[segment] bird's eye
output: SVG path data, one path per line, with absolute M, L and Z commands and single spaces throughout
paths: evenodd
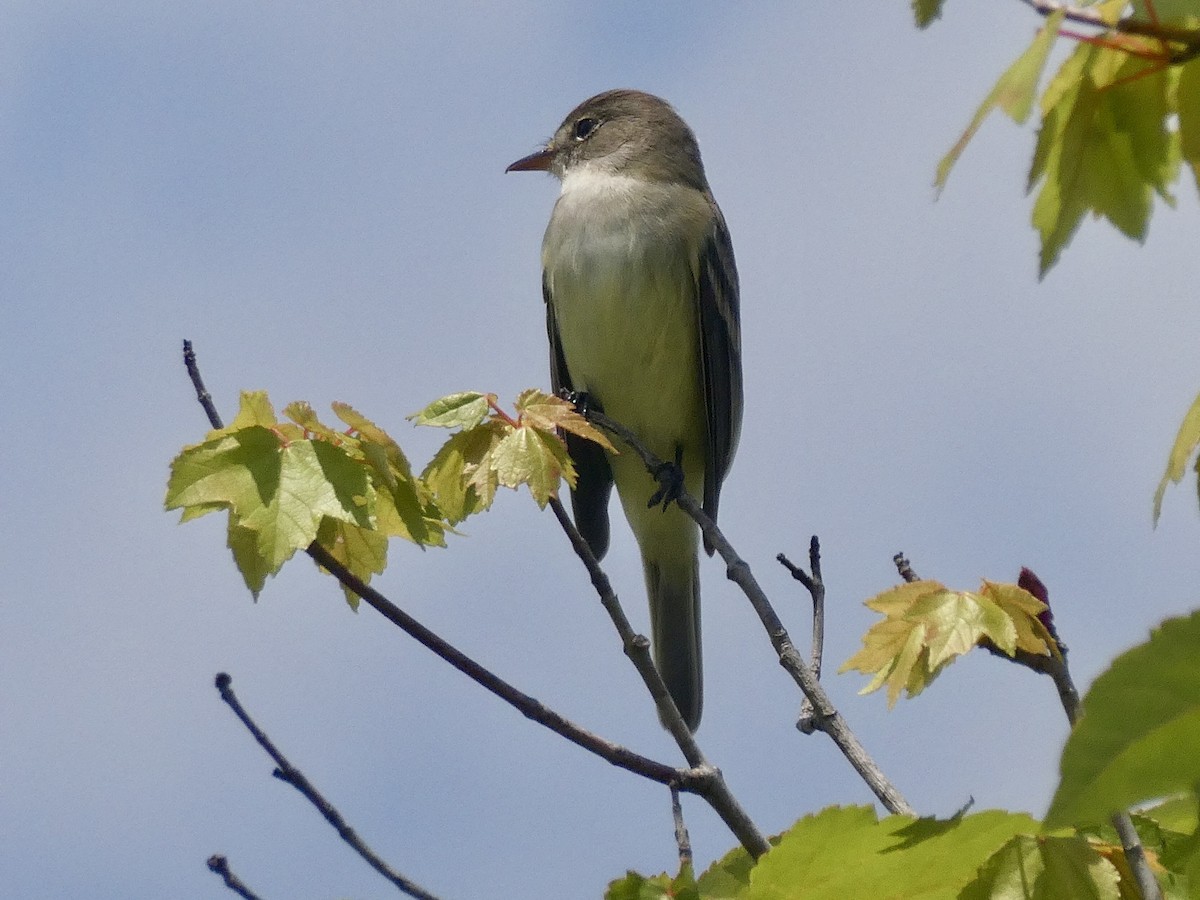
M 575 124 L 573 134 L 575 140 L 582 141 L 588 138 L 595 130 L 600 123 L 597 119 L 590 117 L 585 117 L 578 120 Z

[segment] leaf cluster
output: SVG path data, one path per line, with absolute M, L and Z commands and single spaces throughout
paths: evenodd
M 840 671 L 854 669 L 874 677 L 859 693 L 866 694 L 888 685 L 888 706 L 893 706 L 904 689 L 911 698 L 926 688 L 951 661 L 983 644 L 1013 657 L 1018 651 L 1035 656 L 1059 655 L 1059 649 L 1042 618 L 1048 609 L 1046 604 L 1018 585 L 984 581 L 979 592 L 954 591 L 937 582 L 921 580 L 900 585 L 865 602 L 868 607 L 885 616 L 863 635 L 863 648 L 843 664 Z
M 741 848 L 734 850 L 694 880 L 688 868 L 675 877 L 629 874 L 609 885 L 607 899 L 687 897 L 729 900 L 821 900 L 851 897 L 940 900 L 1056 900 L 1060 898 L 1135 900 L 1140 896 L 1109 816 L 1134 804 L 1156 801 L 1132 817 L 1152 870 L 1168 900 L 1191 898 L 1200 882 L 1200 668 L 1195 665 L 1195 649 L 1200 646 L 1200 614 L 1165 622 L 1145 643 L 1121 656 L 1095 683 L 1083 702 L 1084 713 L 1062 753 L 1062 778 L 1044 823 L 1026 814 L 992 810 L 957 815 L 947 820 L 891 816 L 881 819 L 869 807 L 833 807 L 805 817 L 771 841 L 773 848 L 756 862 Z M 1037 604 L 1021 597 L 1006 613 L 1015 618 Z M 984 584 L 984 592 L 1015 595 L 1016 586 Z M 903 585 L 914 593 L 929 592 L 930 581 Z M 961 602 L 943 599 L 944 604 L 961 608 Z
M 962 134 L 938 166 L 935 185 L 940 191 L 964 148 L 991 110 L 1001 109 L 1020 125 L 1034 109 L 1041 77 L 1057 37 L 1065 34 L 1078 42 L 1046 86 L 1038 102 L 1041 120 L 1027 182 L 1027 191 L 1037 191 L 1031 219 L 1041 238 L 1040 273 L 1043 277 L 1057 261 L 1087 213 L 1104 218 L 1129 238 L 1144 242 L 1155 196 L 1174 206 L 1173 188 L 1184 160 L 1200 184 L 1200 60 L 1192 50 L 1200 46 L 1200 5 L 1195 2 L 1133 4 L 1137 23 L 1150 31 L 1161 22 L 1162 38 L 1127 32 L 1121 16 L 1128 4 L 1120 0 L 1086 4 L 1090 20 L 1108 29 L 1092 36 L 1063 29 L 1066 10 L 1060 6 L 1048 16 L 1032 43 L 1003 73 Z M 925 27 L 941 13 L 942 1 L 918 0 L 912 5 L 918 26 Z M 1194 43 L 1180 43 L 1190 35 Z
M 398 443 L 383 429 L 344 402 L 331 405 L 341 429 L 324 424 L 307 402 L 288 404 L 280 421 L 265 392 L 243 392 L 234 422 L 210 432 L 202 443 L 185 447 L 172 462 L 165 507 L 182 510 L 183 522 L 219 510 L 228 512 L 227 543 L 248 588 L 256 598 L 268 578 L 297 552 L 316 542 L 364 582 L 385 569 L 389 538 L 399 537 L 421 547 L 445 545 L 445 535 L 468 516 L 491 507 L 498 486 L 516 488 L 526 484 L 540 506 L 557 492 L 560 478 L 573 485 L 575 474 L 558 429 L 607 443 L 566 401 L 532 390 L 519 395 L 515 420 L 499 409 L 494 395 L 463 393 L 443 398 L 410 417 L 419 424 L 457 429 L 418 477 Z M 344 587 L 349 604 L 356 608 L 358 597 Z

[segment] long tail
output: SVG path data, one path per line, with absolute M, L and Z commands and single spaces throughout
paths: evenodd
M 701 651 L 699 574 L 697 553 L 694 548 L 689 559 L 674 561 L 669 565 L 643 557 L 645 577 L 649 599 L 654 660 L 688 728 L 695 732 L 700 721 L 703 701 Z

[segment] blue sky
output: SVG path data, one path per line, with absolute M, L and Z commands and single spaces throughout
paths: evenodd
M 223 669 L 264 727 L 392 864 L 443 897 L 594 897 L 622 871 L 672 868 L 674 851 L 667 795 L 568 746 L 487 695 L 368 611 L 352 615 L 335 584 L 298 559 L 252 604 L 231 564 L 217 517 L 181 526 L 160 508 L 169 459 L 206 430 L 178 358 L 181 338 L 192 338 L 218 406 L 231 416 L 239 388 L 267 388 L 275 402 L 347 400 L 386 427 L 423 463 L 442 435 L 413 430 L 403 418 L 435 397 L 466 388 L 514 394 L 548 382 L 537 251 L 557 186 L 548 178 L 502 174 L 506 164 L 534 149 L 578 101 L 607 87 L 636 86 L 669 98 L 698 133 L 712 186 L 730 224 L 741 274 L 747 401 L 741 446 L 722 499 L 722 526 L 771 592 L 797 640 L 807 634 L 806 598 L 771 560 L 781 550 L 801 559 L 810 533 L 822 536 L 829 595 L 827 686 L 870 751 L 921 812 L 948 815 L 964 803 L 1041 812 L 1050 797 L 1065 726 L 1051 684 L 983 655 L 954 665 L 923 696 L 888 713 L 882 696 L 856 697 L 862 678 L 832 675 L 872 620 L 860 602 L 896 582 L 891 556 L 903 549 L 920 573 L 966 589 L 1032 567 L 1046 581 L 1081 684 L 1164 617 L 1194 608 L 1197 516 L 1191 487 L 1168 492 L 1163 522 L 1152 532 L 1149 503 L 1179 421 L 1199 388 L 1195 185 L 1182 181 L 1177 211 L 1159 209 L 1144 249 L 1089 221 L 1043 284 L 1023 186 L 1033 131 L 989 121 L 935 204 L 932 168 L 1037 23 L 1022 3 L 950 4 L 944 22 L 918 34 L 902 1 L 863 12 L 848 5 L 469 5 L 390 2 L 113 4 L 7 2 L 0 46 L 0 299 L 0 388 L 12 432 L 0 453 L 0 539 L 6 576 L 0 607 L 0 868 L 14 897 L 228 897 L 203 862 L 220 851 L 253 888 L 273 897 L 377 897 L 391 894 L 294 792 L 269 777 L 269 762 L 219 702 L 210 682 Z M 380 588 L 415 616 L 509 680 L 595 731 L 667 761 L 678 760 L 553 519 L 513 493 L 441 552 L 396 545 Z M 827 741 L 794 732 L 799 699 L 745 603 L 713 562 L 703 566 L 707 703 L 700 741 L 762 829 L 775 833 L 809 810 L 871 798 Z M 632 540 L 621 526 L 606 564 L 631 616 L 645 628 L 644 594 Z M 701 802 L 685 807 L 699 863 L 723 854 L 733 840 Z

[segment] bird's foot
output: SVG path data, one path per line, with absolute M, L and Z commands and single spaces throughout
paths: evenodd
M 558 396 L 575 406 L 577 412 L 586 419 L 591 411 L 604 412 L 602 407 L 587 391 L 577 391 L 563 387 L 558 392 Z
M 682 466 L 682 447 L 677 445 L 674 462 L 664 462 L 655 468 L 653 475 L 659 484 L 659 488 L 647 503 L 648 509 L 659 505 L 665 511 L 670 503 L 678 499 L 684 487 L 684 472 Z

